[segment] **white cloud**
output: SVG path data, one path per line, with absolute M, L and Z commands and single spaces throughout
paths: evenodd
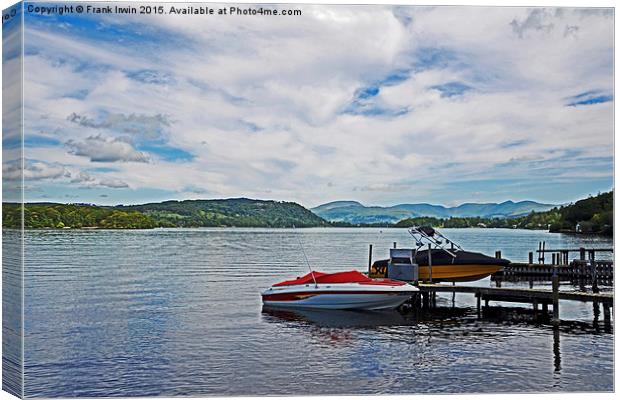
M 103 17 L 106 24 L 147 37 L 170 38 L 157 43 L 119 43 L 108 37 L 72 36 L 51 26 L 27 30 L 26 45 L 38 49 L 26 57 L 26 71 L 33 71 L 26 81 L 26 114 L 30 129 L 52 132 L 67 148 L 50 150 L 27 149 L 30 157 L 64 165 L 73 171 L 112 162 L 118 170 L 105 176 L 134 189 L 159 189 L 200 196 L 187 188 L 208 187 L 210 197 L 245 196 L 299 201 L 309 206 L 328 200 L 352 198 L 373 204 L 420 200 L 449 201 L 451 185 L 463 181 L 528 179 L 531 174 L 543 173 L 552 182 L 563 166 L 563 175 L 599 178 L 611 177 L 611 166 L 588 169 L 587 162 L 566 160 L 578 148 L 577 159 L 612 157 L 613 102 L 566 108 L 566 99 L 592 90 L 612 93 L 613 18 L 603 13 L 583 13 L 577 10 L 465 7 L 301 6 L 303 17 L 272 19 L 238 17 L 205 19 L 197 16 Z M 182 164 L 137 150 L 134 142 L 124 136 L 166 140 L 165 145 L 191 153 L 194 159 Z M 462 84 L 468 88 L 453 96 L 443 96 L 437 88 L 450 83 Z M 92 174 L 96 183 L 112 183 Z M 370 88 L 369 95 L 361 100 L 360 93 Z M 547 162 L 541 170 L 536 162 Z
M 70 176 L 70 172 L 62 165 L 55 163 L 51 163 L 35 160 L 25 160 L 22 167 L 22 160 L 16 160 L 15 161 L 3 163 L 3 179 L 10 181 L 16 181 L 21 179 L 34 181 L 35 180 L 43 180 L 61 178 Z
M 112 138 L 99 136 L 90 136 L 82 141 L 70 140 L 66 142 L 66 146 L 69 148 L 69 152 L 74 155 L 87 157 L 93 162 L 140 162 L 149 163 L 149 156 L 134 149 L 133 145 L 129 141 L 122 138 Z
M 99 185 L 112 188 L 128 188 L 129 186 L 128 184 L 123 181 L 119 179 L 102 179 L 99 183 Z

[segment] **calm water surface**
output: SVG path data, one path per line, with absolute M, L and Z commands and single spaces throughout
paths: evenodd
M 32 397 L 311 394 L 351 394 L 455 392 L 613 391 L 613 334 L 593 318 L 592 305 L 569 302 L 560 304 L 563 323 L 558 331 L 530 319 L 529 307 L 504 309 L 504 315 L 476 319 L 473 296 L 458 295 L 453 306 L 451 295 L 440 296 L 434 315 L 392 312 L 309 311 L 300 313 L 262 309 L 259 292 L 275 282 L 307 273 L 299 243 L 300 239 L 313 266 L 324 271 L 366 268 L 368 243 L 374 243 L 375 258 L 387 256 L 392 241 L 411 246 L 406 229 L 304 229 L 300 230 L 222 229 L 169 229 L 137 231 L 29 231 L 26 238 L 25 339 L 26 396 Z M 505 258 L 523 262 L 541 239 L 549 247 L 612 246 L 611 239 L 581 238 L 535 231 L 491 229 L 442 230 L 467 249 L 492 254 L 500 248 Z M 483 286 L 496 285 L 488 279 L 475 283 Z

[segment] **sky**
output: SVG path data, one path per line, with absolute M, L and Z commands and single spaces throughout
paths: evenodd
M 294 201 L 309 207 L 336 200 L 356 200 L 371 206 L 424 202 L 452 206 L 467 202 L 494 202 L 528 200 L 560 204 L 613 188 L 613 13 L 612 9 L 290 5 L 279 9 L 300 9 L 302 16 L 38 15 L 26 12 L 24 34 L 24 184 L 26 201 L 86 202 L 100 204 L 130 204 L 170 200 L 241 197 Z M 5 123 L 2 142 L 5 154 L 20 147 L 18 129 Z M 19 160 L 4 156 L 3 170 L 5 187 L 18 178 Z M 19 56 L 5 52 L 5 69 Z M 3 37 L 4 48 L 10 48 L 10 32 L 6 28 Z

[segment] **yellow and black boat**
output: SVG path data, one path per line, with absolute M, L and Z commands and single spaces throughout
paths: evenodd
M 450 282 L 463 281 L 475 281 L 486 277 L 501 270 L 511 262 L 507 259 L 492 257 L 481 253 L 466 251 L 433 228 L 427 227 L 411 227 L 408 232 L 414 237 L 417 247 L 413 249 L 401 249 L 391 252 L 390 259 L 376 261 L 372 265 L 369 272 L 371 278 L 387 277 L 392 275 L 388 272 L 391 266 L 402 266 L 418 264 L 418 281 L 429 281 L 431 277 L 431 268 L 429 268 L 429 254 L 432 268 L 432 282 L 446 281 Z

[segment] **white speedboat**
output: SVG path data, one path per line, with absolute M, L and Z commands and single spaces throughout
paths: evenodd
M 357 271 L 350 271 L 334 273 L 325 273 L 312 271 L 304 276 L 296 279 L 278 283 L 262 292 L 262 299 L 265 306 L 325 309 L 346 309 L 369 310 L 392 309 L 397 308 L 410 298 L 419 289 L 405 282 L 388 279 L 373 279 Z

